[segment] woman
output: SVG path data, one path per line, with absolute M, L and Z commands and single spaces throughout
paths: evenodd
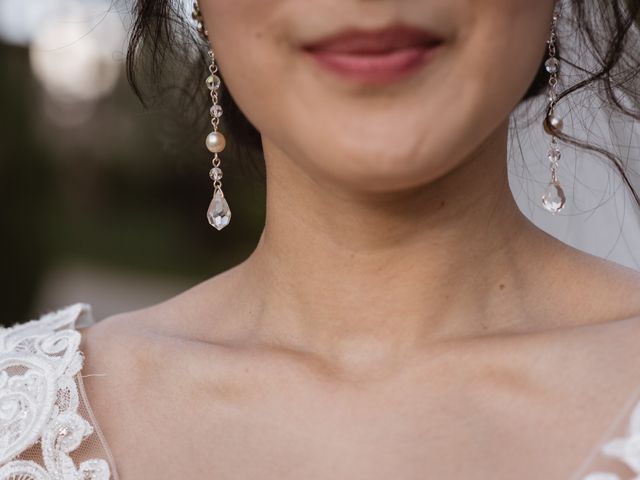
M 509 479 L 630 478 L 640 470 L 640 449 L 636 437 L 623 435 L 640 394 L 640 273 L 569 247 L 537 228 L 519 211 L 507 185 L 507 140 L 510 113 L 525 99 L 547 97 L 543 116 L 550 143 L 550 181 L 541 206 L 555 213 L 567 202 L 557 170 L 563 143 L 579 142 L 562 129 L 560 111 L 565 91 L 559 88 L 564 59 L 557 33 L 564 25 L 581 33 L 614 32 L 612 36 L 591 37 L 592 47 L 607 46 L 592 79 L 574 88 L 599 84 L 629 89 L 638 70 L 631 39 L 637 38 L 640 1 L 614 1 L 602 6 L 575 0 L 556 5 L 550 0 L 347 1 L 343 0 L 203 0 L 193 8 L 209 58 L 212 131 L 206 143 L 214 159 L 214 196 L 207 218 L 219 230 L 231 220 L 221 182 L 225 143 L 232 143 L 218 105 L 229 96 L 224 115 L 245 116 L 261 137 L 267 173 L 267 222 L 257 247 L 244 262 L 161 304 L 91 323 L 89 308 L 81 304 L 3 332 L 5 353 L 18 366 L 20 348 L 46 336 L 46 360 L 41 379 L 58 381 L 56 399 L 34 405 L 57 405 L 1 467 L 17 476 L 38 463 L 48 476 L 67 468 L 58 478 L 177 479 Z M 156 61 L 163 59 L 167 48 L 184 49 L 170 2 L 139 0 L 129 61 L 135 69 L 138 49 L 151 46 Z M 72 398 L 79 387 L 78 408 L 60 407 L 60 390 Z M 233 142 L 250 142 L 249 133 L 236 132 Z

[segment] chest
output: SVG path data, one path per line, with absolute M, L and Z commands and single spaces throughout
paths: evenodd
M 609 348 L 600 355 L 568 355 L 565 341 L 558 352 L 502 347 L 498 356 L 483 352 L 453 352 L 433 362 L 417 361 L 401 372 L 376 381 L 343 381 L 301 360 L 242 353 L 193 354 L 183 348 L 155 353 L 150 347 L 130 349 L 135 355 L 102 355 L 96 346 L 87 357 L 86 371 L 107 374 L 86 378 L 87 393 L 99 423 L 112 450 L 121 480 L 146 479 L 202 478 L 244 480 L 347 480 L 510 479 L 570 478 L 599 442 L 637 386 L 637 378 L 615 366 L 630 363 Z
M 558 416 L 558 411 L 526 400 L 511 399 L 510 403 L 485 402 L 482 397 L 452 391 L 436 394 L 426 389 L 393 392 L 364 400 L 362 396 L 300 386 L 272 389 L 249 395 L 227 390 L 225 396 L 203 396 L 178 389 L 147 390 L 147 402 L 133 401 L 127 410 L 108 415 L 105 428 L 122 479 L 152 478 L 157 479 L 194 478 L 284 480 L 290 479 L 325 480 L 387 480 L 391 478 L 401 480 L 454 478 L 485 479 L 539 479 L 542 472 L 548 472 L 548 478 L 568 478 L 585 454 L 596 435 L 576 429 L 576 425 L 585 425 L 584 419 L 566 409 Z

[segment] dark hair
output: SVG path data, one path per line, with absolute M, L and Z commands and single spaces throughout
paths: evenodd
M 581 60 L 592 58 L 593 65 L 584 65 L 564 53 L 563 37 L 559 36 L 557 43 L 558 58 L 582 74 L 581 78 L 562 90 L 558 97 L 558 104 L 565 97 L 578 91 L 588 88 L 612 111 L 640 122 L 640 0 L 569 0 L 569 8 L 564 8 L 562 21 L 571 31 L 577 46 L 574 56 Z M 158 79 L 167 70 L 174 81 L 170 87 L 179 93 L 181 105 L 188 98 L 193 105 L 202 105 L 201 111 L 196 108 L 186 109 L 197 115 L 204 114 L 206 105 L 198 100 L 202 80 L 206 75 L 206 44 L 199 36 L 180 3 L 169 0 L 136 0 L 134 10 L 135 20 L 131 30 L 126 62 L 128 79 L 134 91 L 143 103 L 159 94 L 166 99 L 166 86 L 151 82 L 153 88 L 141 87 L 142 78 Z M 239 139 L 231 142 L 240 157 L 249 159 L 249 163 L 260 176 L 264 177 L 264 161 L 259 133 L 243 114 L 225 89 L 223 80 L 220 103 L 225 113 L 222 119 L 228 136 Z M 624 161 L 604 147 L 558 132 L 557 137 L 567 143 L 593 152 L 609 159 L 620 174 L 640 208 L 640 197 L 629 179 Z M 544 66 L 545 56 L 542 55 L 538 72 L 521 102 L 525 102 L 546 92 L 549 77 Z M 185 55 L 185 51 L 192 51 L 195 55 Z

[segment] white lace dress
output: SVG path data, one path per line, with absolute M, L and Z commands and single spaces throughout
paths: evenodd
M 81 334 L 75 329 L 90 325 L 95 321 L 88 304 L 75 304 L 62 310 L 45 315 L 39 319 L 7 328 L 0 328 L 0 480 L 106 480 L 118 478 L 111 453 L 94 417 L 85 393 L 81 373 L 84 357 L 79 349 Z
M 77 328 L 88 326 L 95 322 L 89 305 L 80 303 L 48 314 L 36 320 L 6 328 L 0 328 L 0 480 L 118 480 L 115 463 L 109 447 L 93 414 L 83 386 L 82 371 L 84 357 L 79 348 L 81 335 Z M 640 390 L 627 403 L 597 446 L 570 480 L 640 480 Z

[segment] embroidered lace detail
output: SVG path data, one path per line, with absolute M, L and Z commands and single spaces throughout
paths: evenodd
M 76 304 L 25 323 L 0 329 L 0 480 L 108 480 L 112 478 L 109 462 L 100 458 L 89 458 L 77 464 L 77 458 L 85 456 L 89 448 L 79 448 L 94 431 L 94 426 L 80 414 L 79 410 L 90 413 L 89 406 L 81 404 L 76 377 L 82 368 L 84 357 L 79 349 L 81 334 L 75 330 L 76 320 L 83 314 L 90 315 L 90 306 L 85 304 Z M 106 448 L 103 440 L 99 438 L 98 443 Z
M 612 471 L 596 471 L 585 476 L 582 480 L 640 480 L 640 400 L 635 405 L 630 417 L 627 427 L 626 434 L 619 436 L 608 441 L 601 446 L 599 450 L 600 455 L 614 460 L 630 472 L 629 476 L 611 472 Z

